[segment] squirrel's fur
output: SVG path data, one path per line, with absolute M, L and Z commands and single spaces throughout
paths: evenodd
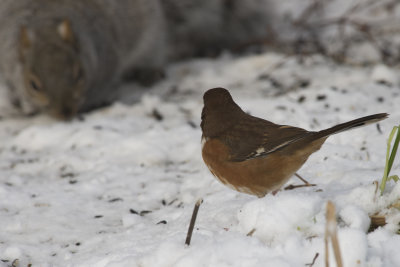
M 225 48 L 232 48 L 250 39 L 260 38 L 266 31 L 266 14 L 262 12 L 258 0 L 243 1 L 237 0 L 215 0 L 211 1 L 185 0 L 88 0 L 82 1 L 60 0 L 0 0 L 0 74 L 9 89 L 12 100 L 25 114 L 44 111 L 61 118 L 71 118 L 77 114 L 112 102 L 116 97 L 116 89 L 124 76 L 144 84 L 148 84 L 160 77 L 160 73 L 168 60 L 174 60 L 189 56 L 206 55 Z

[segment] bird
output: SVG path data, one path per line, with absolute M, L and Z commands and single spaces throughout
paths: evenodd
M 381 113 L 363 117 L 340 124 L 321 131 L 308 131 L 304 129 L 287 125 L 279 125 L 264 119 L 249 115 L 236 104 L 228 90 L 224 88 L 214 88 L 206 91 L 203 96 L 204 104 L 201 115 L 201 124 L 202 136 L 201 140 L 203 161 L 214 176 L 221 182 L 236 191 L 262 197 L 269 193 L 275 193 L 299 170 L 313 152 L 318 151 L 329 136 L 338 133 L 386 119 L 390 114 Z

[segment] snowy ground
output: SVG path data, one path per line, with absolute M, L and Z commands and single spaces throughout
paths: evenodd
M 324 266 L 324 251 L 325 207 L 327 200 L 333 201 L 338 212 L 339 239 L 345 266 L 400 266 L 400 236 L 395 233 L 399 229 L 400 211 L 388 207 L 400 199 L 400 185 L 389 184 L 383 196 L 376 195 L 373 181 L 381 179 L 385 160 L 386 139 L 392 127 L 400 123 L 400 94 L 399 81 L 395 71 L 382 67 L 342 67 L 318 57 L 305 58 L 301 63 L 295 58 L 273 54 L 236 58 L 224 56 L 216 60 L 201 60 L 175 65 L 169 69 L 169 79 L 152 88 L 137 104 L 129 106 L 119 104 L 87 114 L 83 119 L 67 123 L 55 121 L 43 115 L 32 118 L 2 118 L 0 122 L 0 266 L 10 266 L 15 259 L 19 259 L 19 266 L 123 266 L 157 267 L 176 266 L 184 267 L 207 266 L 307 266 L 319 252 L 314 266 Z M 330 137 L 319 152 L 311 156 L 299 173 L 317 186 L 280 192 L 260 199 L 233 191 L 216 181 L 202 162 L 200 150 L 201 131 L 199 127 L 203 91 L 218 85 L 228 88 L 239 105 L 252 114 L 282 124 L 289 124 L 313 130 L 322 129 L 347 120 L 379 112 L 390 112 L 390 118 L 379 123 L 382 134 L 374 124 Z M 183 245 L 194 204 L 201 196 L 203 200 L 190 247 Z M 378 212 L 387 216 L 387 225 L 368 234 L 369 216 Z M 400 174 L 398 159 L 391 172 Z M 294 177 L 289 183 L 300 184 Z M 246 236 L 254 228 L 253 236 Z

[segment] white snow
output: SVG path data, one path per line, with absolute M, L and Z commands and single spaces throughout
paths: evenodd
M 373 68 L 372 75 L 372 79 L 377 82 L 385 82 L 393 85 L 399 84 L 400 81 L 399 72 L 398 70 L 394 70 L 390 69 L 387 65 L 379 64 Z
M 339 66 L 321 57 L 313 56 L 300 59 L 271 53 L 235 58 L 226 54 L 216 59 L 205 59 L 176 64 L 168 69 L 168 79 L 153 87 L 134 105 L 117 104 L 85 115 L 83 120 L 60 122 L 43 115 L 31 118 L 3 117 L 0 123 L 0 266 L 9 266 L 17 258 L 21 266 L 123 266 L 151 267 L 244 266 L 306 266 L 319 253 L 314 266 L 324 266 L 325 205 L 328 200 L 333 201 L 337 210 L 339 242 L 345 266 L 391 267 L 400 266 L 400 236 L 396 234 L 400 219 L 399 211 L 391 205 L 399 202 L 400 186 L 390 181 L 383 196 L 376 194 L 373 182 L 381 179 L 385 160 L 386 139 L 393 126 L 400 123 L 400 87 L 393 77 L 399 77 L 399 70 L 387 67 Z M 299 126 L 311 130 L 319 130 L 347 120 L 380 112 L 389 112 L 391 117 L 379 123 L 382 134 L 374 124 L 330 137 L 320 151 L 311 156 L 299 173 L 317 187 L 301 188 L 259 198 L 233 191 L 219 183 L 207 169 L 201 158 L 201 131 L 199 127 L 203 92 L 219 85 L 230 89 L 234 99 L 244 110 L 277 123 Z M 204 200 L 199 212 L 190 247 L 184 244 L 194 204 L 201 196 Z M 369 216 L 378 213 L 386 215 L 388 224 L 368 234 Z M 393 174 L 400 173 L 399 158 L 391 169 Z M 4 111 L 7 103 L 3 97 L 0 106 Z M 300 180 L 293 178 L 289 184 L 300 184 Z M 157 119 L 153 112 L 160 113 L 162 120 Z M 335 266 L 332 250 L 330 264 Z
M 356 206 L 348 205 L 346 205 L 341 211 L 339 215 L 346 225 L 347 225 L 351 228 L 358 229 L 364 232 L 368 231 L 371 222 L 369 217 L 366 211 Z

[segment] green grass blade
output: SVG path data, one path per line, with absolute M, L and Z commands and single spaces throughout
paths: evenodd
M 387 179 L 390 180 L 394 180 L 396 182 L 400 181 L 398 180 L 400 179 L 398 175 L 395 175 L 391 176 Z
M 387 143 L 387 147 L 385 163 L 384 174 L 380 185 L 380 189 L 381 195 L 383 195 L 390 170 L 394 161 L 397 150 L 400 140 L 400 132 L 399 127 L 395 126 L 394 126 L 389 136 Z M 391 143 L 396 132 L 397 130 L 397 133 L 394 145 L 392 151 L 390 151 L 391 149 Z
M 397 128 L 397 135 L 393 145 L 393 147 L 390 155 L 388 169 L 388 174 L 390 171 L 392 166 L 396 155 L 400 140 L 400 124 Z

